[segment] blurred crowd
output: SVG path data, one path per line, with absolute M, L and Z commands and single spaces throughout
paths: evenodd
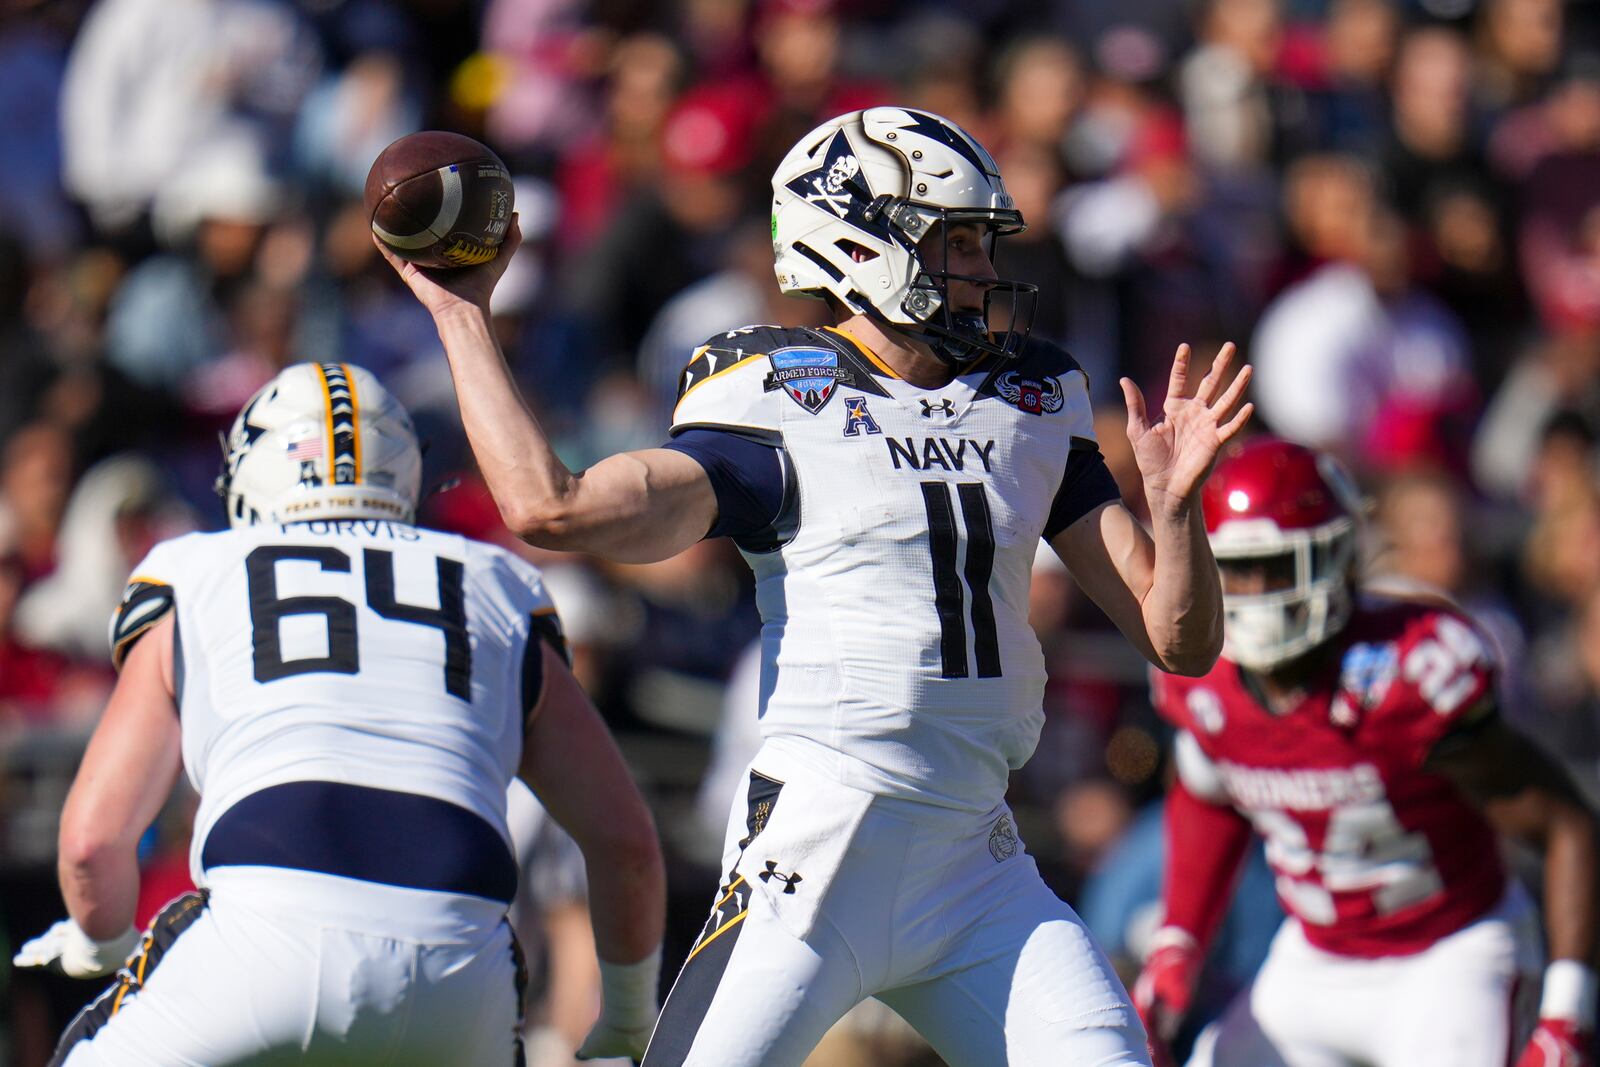
M 160 538 L 225 523 L 213 494 L 218 435 L 248 396 L 289 361 L 342 359 L 369 367 L 411 409 L 429 446 L 423 522 L 505 544 L 509 539 L 466 451 L 441 350 L 428 317 L 373 251 L 360 199 L 367 168 L 384 145 L 417 128 L 451 128 L 490 143 L 512 168 L 525 244 L 495 296 L 494 317 L 517 376 L 572 467 L 663 439 L 680 370 L 698 341 L 747 322 L 817 324 L 822 305 L 780 298 L 771 273 L 766 182 L 797 136 L 835 113 L 886 102 L 946 114 L 991 147 L 1030 229 L 1000 244 L 998 270 L 1041 286 L 1034 332 L 1069 348 L 1090 374 L 1102 445 L 1131 506 L 1143 506 L 1115 381 L 1124 373 L 1158 396 L 1177 342 L 1208 355 L 1232 338 L 1257 367 L 1258 425 L 1344 456 L 1372 496 L 1369 568 L 1388 582 L 1446 589 L 1481 621 L 1503 653 L 1505 713 L 1560 754 L 1592 795 L 1600 783 L 1600 0 L 239 0 L 8 0 L 0 29 L 0 936 L 12 944 L 60 915 L 53 880 L 54 821 L 81 747 L 111 684 L 104 629 L 130 567 Z M 758 628 L 747 570 L 724 541 L 648 567 L 543 556 L 584 680 L 618 735 L 655 809 L 670 857 L 669 973 L 709 903 L 729 782 L 753 750 L 755 692 L 746 651 Z M 1051 667 L 1043 742 L 1011 791 L 1023 834 L 1054 887 L 1077 905 L 1119 961 L 1134 966 L 1156 893 L 1166 737 L 1149 710 L 1142 663 L 1048 558 L 1039 560 L 1032 612 Z M 0 1062 L 39 1063 L 79 990 L 27 990 L 0 976 Z M 1245 880 L 1251 907 L 1218 963 L 1225 984 L 1246 979 L 1271 924 L 1270 880 Z M 184 883 L 185 808 L 180 800 L 147 838 L 149 897 Z M 822 1063 L 916 1062 L 894 1026 L 868 1016 Z

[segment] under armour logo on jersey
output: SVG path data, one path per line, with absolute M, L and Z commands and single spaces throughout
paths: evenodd
M 799 873 L 787 874 L 777 871 L 775 861 L 769 860 L 765 862 L 765 869 L 757 875 L 764 883 L 775 879 L 784 884 L 783 894 L 795 894 L 795 888 L 803 879 Z
M 949 399 L 941 398 L 936 404 L 925 399 L 918 399 L 922 407 L 922 417 L 931 418 L 936 411 L 947 417 L 953 417 L 955 413 L 953 402 Z
M 846 418 L 843 431 L 843 436 L 860 436 L 863 430 L 868 434 L 881 434 L 881 429 L 867 408 L 867 399 L 863 397 L 845 397 L 844 401 L 846 408 Z

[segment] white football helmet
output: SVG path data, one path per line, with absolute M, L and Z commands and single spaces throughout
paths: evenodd
M 216 484 L 232 527 L 326 519 L 384 519 L 412 523 L 420 491 L 421 453 L 410 416 L 368 370 L 347 363 L 301 363 L 290 366 L 261 388 L 243 408 L 223 442 L 224 466 Z
M 917 244 L 938 224 L 979 223 L 988 229 L 992 257 L 994 237 L 1022 232 L 1026 224 L 1005 190 L 993 158 L 974 138 L 950 121 L 928 112 L 896 107 L 878 107 L 842 115 L 816 128 L 792 148 L 773 176 L 772 235 L 778 284 L 785 294 L 820 297 L 829 292 L 849 308 L 889 327 L 916 334 L 944 359 L 959 366 L 987 353 L 1015 355 L 1025 339 L 1038 287 L 1014 281 L 964 278 L 989 284 L 985 310 L 994 299 L 1010 300 L 1012 329 L 999 342 L 989 333 L 987 315 L 955 314 L 945 305 L 945 282 L 964 277 L 926 269 Z

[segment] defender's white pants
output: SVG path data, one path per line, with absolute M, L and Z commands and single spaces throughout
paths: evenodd
M 1286 919 L 1254 981 L 1199 1038 L 1188 1067 L 1506 1067 L 1509 1051 L 1523 1038 L 1536 1000 L 1541 949 L 1532 906 L 1520 885 L 1513 884 L 1500 904 L 1475 922 L 1414 955 L 1369 959 L 1336 956 L 1309 945 L 1297 920 Z

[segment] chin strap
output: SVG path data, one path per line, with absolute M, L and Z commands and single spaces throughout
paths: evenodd
M 936 357 L 954 369 L 961 370 L 975 362 L 990 350 L 943 329 L 925 323 L 916 325 L 894 322 L 858 293 L 851 293 L 856 299 L 851 302 L 853 309 L 867 317 L 884 329 L 908 336 L 927 345 Z M 981 333 L 986 331 L 986 322 L 982 317 L 975 315 L 952 316 L 955 323 Z

